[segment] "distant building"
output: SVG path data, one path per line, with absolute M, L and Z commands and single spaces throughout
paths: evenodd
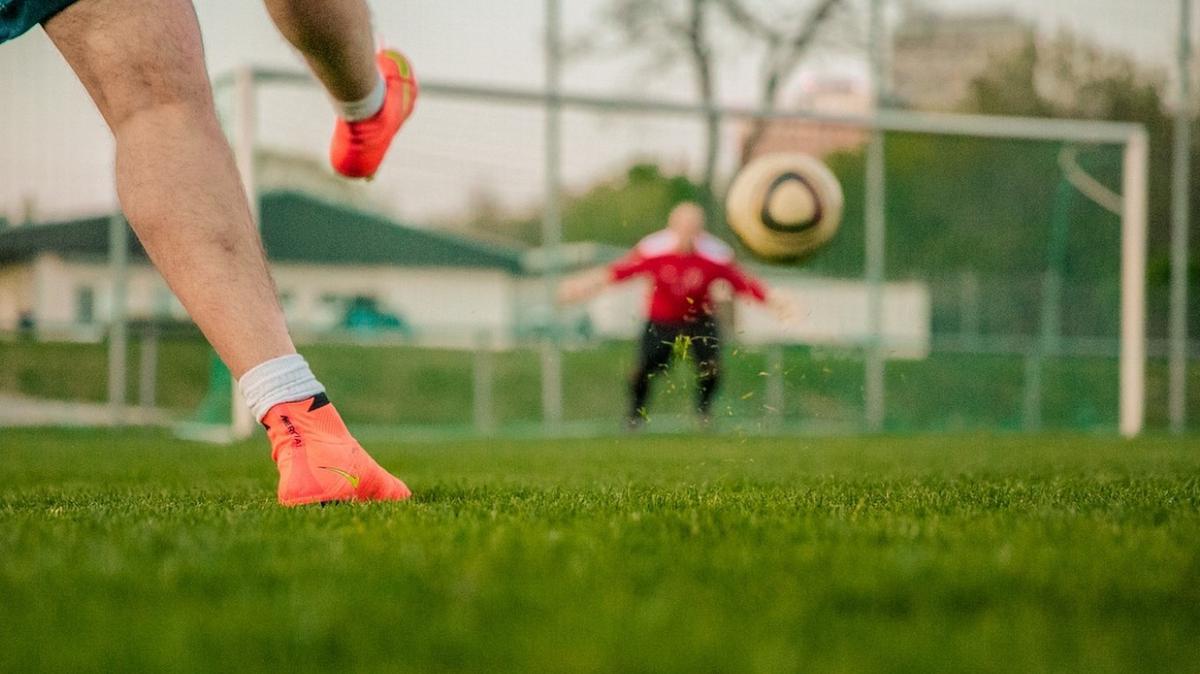
M 293 191 L 266 192 L 260 204 L 263 241 L 289 323 L 298 339 L 345 338 L 410 342 L 434 347 L 473 348 L 486 340 L 491 348 L 506 348 L 545 335 L 552 317 L 544 275 L 552 259 L 572 270 L 608 263 L 626 250 L 595 243 L 572 243 L 553 256 L 398 223 L 377 215 Z M 0 229 L 0 338 L 22 332 L 47 340 L 96 341 L 106 335 L 113 313 L 112 281 L 107 261 L 110 217 L 102 216 Z M 785 342 L 855 346 L 865 339 L 867 289 L 862 281 L 815 278 L 761 268 L 772 287 L 792 295 L 813 313 L 799 326 L 780 325 L 761 307 L 747 304 L 728 331 L 743 343 Z M 613 289 L 587 304 L 560 311 L 558 320 L 570 338 L 636 338 L 642 330 L 646 283 L 634 282 Z M 929 294 L 923 283 L 887 283 L 884 332 L 893 357 L 921 357 L 927 352 L 929 335 Z M 190 321 L 131 233 L 126 306 L 130 321 L 185 322 Z
M 971 14 L 936 12 L 917 8 L 908 11 L 894 33 L 890 63 L 891 79 L 890 96 L 904 107 L 930 111 L 951 111 L 960 106 L 968 95 L 970 83 L 984 72 L 994 59 L 1013 54 L 1028 46 L 1033 38 L 1033 27 L 1025 21 L 1006 13 Z
M 327 161 L 322 157 L 313 157 L 302 153 L 290 152 L 268 147 L 257 149 L 255 153 L 255 179 L 260 193 L 279 192 L 294 192 L 310 196 L 327 203 L 379 213 L 387 212 L 382 203 L 372 198 L 372 194 L 363 181 L 350 181 L 332 172 Z
M 758 141 L 744 161 L 766 154 L 778 152 L 801 152 L 822 158 L 834 152 L 859 148 L 867 141 L 868 131 L 859 127 L 800 120 L 775 119 L 767 122 Z M 871 109 L 866 83 L 852 78 L 819 78 L 805 82 L 797 107 L 824 113 L 864 115 Z M 743 142 L 755 129 L 753 122 L 747 122 L 740 131 Z
M 501 336 L 512 335 L 519 312 L 515 310 L 521 279 L 521 251 L 484 244 L 454 235 L 397 224 L 382 217 L 294 192 L 268 192 L 261 200 L 263 240 L 289 322 L 299 334 L 361 329 L 434 343 L 469 340 L 484 331 Z M 68 221 L 6 228 L 0 232 L 0 332 L 28 329 L 45 338 L 87 340 L 102 337 L 112 314 L 112 287 L 107 261 L 109 217 L 99 216 Z M 131 234 L 127 311 L 131 320 L 187 320 L 187 316 Z

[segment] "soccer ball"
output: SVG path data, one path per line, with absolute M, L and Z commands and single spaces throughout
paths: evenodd
M 779 262 L 797 261 L 807 257 L 829 241 L 837 232 L 843 211 L 843 194 L 836 176 L 820 161 L 808 155 L 799 153 L 774 153 L 753 159 L 743 167 L 734 180 L 726 199 L 727 220 L 735 233 L 753 253 L 766 259 Z

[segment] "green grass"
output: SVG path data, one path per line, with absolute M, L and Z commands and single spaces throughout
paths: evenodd
M 548 442 L 479 442 L 375 447 L 383 464 L 397 467 L 417 493 L 413 503 L 283 510 L 272 503 L 273 469 L 260 442 L 221 448 L 182 443 L 149 432 L 4 431 L 0 443 L 0 671 L 229 671 L 233 670 L 452 671 L 1200 671 L 1200 439 L 1153 438 L 1132 442 L 1077 436 L 962 436 L 819 440 L 647 437 Z

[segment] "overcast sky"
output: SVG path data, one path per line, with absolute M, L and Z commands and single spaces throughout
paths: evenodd
M 39 28 L 0 49 L 0 213 L 17 214 L 25 197 L 36 199 L 38 213 L 50 217 L 92 212 L 112 207 L 111 140 L 85 94 Z M 541 187 L 541 117 L 536 110 L 444 101 L 426 97 L 371 190 L 372 197 L 415 219 L 459 211 L 473 190 L 499 193 L 509 204 L 535 201 Z M 372 2 L 380 35 L 409 53 L 420 76 L 430 80 L 535 87 L 542 85 L 542 0 L 379 0 Z M 1044 31 L 1064 26 L 1154 63 L 1168 64 L 1173 49 L 1176 0 L 932 0 L 931 5 L 965 10 L 1008 7 L 1034 19 Z M 682 169 L 695 165 L 698 125 L 675 118 L 600 117 L 572 113 L 565 120 L 564 164 L 569 185 L 580 185 L 642 156 Z M 298 68 L 300 63 L 273 29 L 261 4 L 244 0 L 197 0 L 210 70 L 215 75 L 245 63 Z M 323 155 L 332 114 L 319 92 L 274 91 L 263 92 L 260 128 L 265 144 L 313 156 Z M 677 98 L 690 97 L 690 82 L 682 73 L 652 72 L 637 66 L 641 61 L 611 56 L 574 64 L 567 70 L 567 89 Z M 753 98 L 753 61 L 748 58 L 721 63 L 721 93 L 728 102 L 745 103 Z M 563 0 L 566 31 L 572 37 L 591 31 L 603 0 Z M 813 71 L 856 72 L 858 56 L 844 49 L 840 54 L 814 59 L 807 67 Z

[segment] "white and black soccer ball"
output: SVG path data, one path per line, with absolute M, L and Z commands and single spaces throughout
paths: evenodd
M 844 199 L 839 181 L 824 163 L 814 157 L 800 153 L 774 153 L 753 159 L 742 168 L 734 179 L 726 199 L 726 217 L 733 231 L 754 254 L 771 261 L 788 262 L 805 259 L 831 240 L 838 230 L 842 216 Z

